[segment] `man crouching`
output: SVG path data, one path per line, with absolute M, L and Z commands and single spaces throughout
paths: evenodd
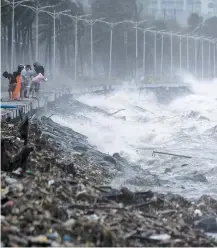
M 9 88 L 8 86 L 9 98 L 11 100 L 13 100 L 13 94 L 16 88 L 16 79 L 14 75 L 5 71 L 3 74 L 3 76 L 9 80 Z
M 47 81 L 47 77 L 46 79 L 41 73 L 38 73 L 37 76 L 35 76 L 32 80 L 31 84 L 30 85 L 29 96 L 32 92 L 32 99 L 34 95 L 34 91 L 35 92 L 37 100 L 38 98 L 39 100 L 39 96 L 40 84 L 43 80 L 45 82 Z

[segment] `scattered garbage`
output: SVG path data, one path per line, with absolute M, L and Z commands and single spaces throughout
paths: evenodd
M 18 182 L 15 178 L 6 177 L 5 180 L 6 183 L 10 185 L 10 184 L 14 184 Z
M 30 175 L 34 175 L 34 172 L 32 170 L 28 170 L 27 169 L 26 174 Z
M 192 246 L 217 247 L 217 240 L 211 238 L 203 232 L 217 233 L 216 217 L 217 213 L 217 201 L 210 197 L 204 196 L 193 202 L 178 195 L 157 193 L 147 190 L 140 192 L 134 192 L 127 188 L 115 189 L 108 185 L 109 180 L 116 174 L 121 165 L 123 159 L 118 153 L 111 157 L 94 150 L 86 141 L 85 137 L 69 129 L 60 127 L 47 117 L 42 117 L 42 120 L 29 123 L 28 138 L 23 140 L 28 142 L 28 146 L 23 144 L 14 138 L 12 142 L 5 140 L 4 145 L 4 166 L 1 175 L 1 246 L 6 247 L 34 247 L 95 246 L 115 247 L 120 246 L 168 246 Z M 78 146 L 78 140 L 82 140 L 88 150 L 81 154 L 64 151 L 64 145 L 70 146 L 69 141 L 73 147 Z M 14 129 L 9 128 L 7 123 L 3 123 L 1 129 L 8 135 L 16 137 L 18 131 L 15 124 Z M 45 134 L 41 138 L 41 133 L 45 128 L 47 132 L 50 128 L 62 135 L 61 141 Z M 32 147 L 27 157 L 13 160 L 14 156 L 20 153 L 21 145 L 27 148 Z M 108 167 L 103 167 L 100 163 L 106 160 Z
M 167 240 L 171 238 L 171 236 L 167 234 L 161 234 L 157 235 L 153 235 L 148 238 L 155 240 L 163 241 Z
M 68 235 L 64 235 L 63 237 L 63 241 L 66 242 L 71 242 L 72 240 L 72 238 Z
M 216 232 L 217 234 L 217 217 L 215 216 L 211 217 L 207 217 L 195 222 L 195 226 L 198 228 L 199 228 L 205 231 L 206 232 Z
M 50 180 L 48 183 L 49 186 L 54 184 L 56 182 L 54 180 Z

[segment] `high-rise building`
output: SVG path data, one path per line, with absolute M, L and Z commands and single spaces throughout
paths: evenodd
M 149 14 L 155 17 L 156 18 L 171 19 L 175 19 L 179 22 L 184 24 L 187 20 L 188 16 L 192 13 L 197 13 L 205 18 L 207 18 L 214 15 L 217 15 L 217 0 L 138 0 L 138 2 L 142 3 Z

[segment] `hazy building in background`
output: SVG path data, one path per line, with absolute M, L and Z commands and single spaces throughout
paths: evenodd
M 187 22 L 188 16 L 193 12 L 198 14 L 204 18 L 205 19 L 212 16 L 217 15 L 217 0 L 137 0 L 138 2 L 139 3 L 143 5 L 143 8 L 145 12 L 157 19 L 161 18 L 166 20 L 170 19 L 175 20 L 181 24 L 186 24 Z

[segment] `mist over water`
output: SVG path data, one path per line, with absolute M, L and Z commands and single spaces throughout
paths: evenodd
M 199 81 L 189 76 L 182 80 L 190 84 L 191 92 L 180 94 L 173 92 L 171 97 L 169 92 L 156 93 L 144 90 L 132 90 L 130 86 L 126 84 L 120 89 L 109 95 L 86 94 L 77 98 L 78 101 L 85 104 L 75 111 L 68 106 L 68 115 L 60 114 L 53 116 L 53 120 L 60 124 L 71 128 L 77 132 L 81 133 L 87 136 L 90 143 L 98 148 L 100 151 L 111 154 L 117 152 L 129 160 L 141 166 L 159 177 L 163 183 L 159 186 L 154 186 L 150 189 L 165 192 L 172 192 L 181 194 L 190 197 L 198 197 L 204 194 L 209 194 L 217 198 L 217 118 L 217 80 L 209 81 Z M 192 157 L 191 159 L 174 157 L 166 155 L 156 155 L 152 156 L 152 151 L 157 151 L 173 153 Z M 83 106 L 88 106 L 96 107 L 109 113 L 124 109 L 113 116 L 107 116 L 99 111 L 90 111 Z M 132 171 L 126 171 L 125 178 L 115 178 L 112 184 L 116 186 L 122 184 L 126 178 L 133 177 Z M 139 187 L 130 185 L 138 190 L 145 190 L 144 186 Z M 204 179 L 204 175 L 208 179 L 207 183 Z M 166 168 L 171 169 L 165 174 Z M 75 114 L 80 117 L 75 119 Z M 122 118 L 117 118 L 125 116 L 126 120 Z M 163 101 L 166 99 L 172 99 L 168 101 Z

